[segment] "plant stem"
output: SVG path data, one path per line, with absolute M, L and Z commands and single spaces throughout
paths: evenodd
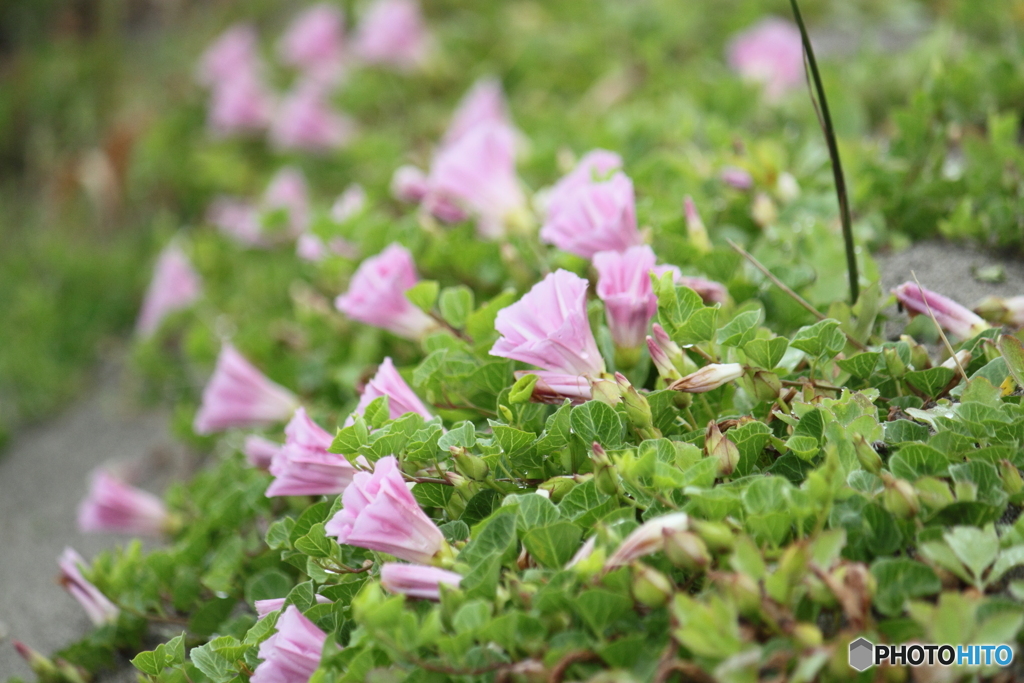
M 831 160 L 838 201 L 846 255 L 851 301 L 851 305 L 856 303 L 859 297 L 859 279 L 849 202 L 845 179 L 834 129 L 826 96 L 809 36 L 796 0 L 790 1 L 801 35 L 806 63 L 815 87 L 820 114 L 820 120 Z M 815 96 L 812 91 L 812 102 Z

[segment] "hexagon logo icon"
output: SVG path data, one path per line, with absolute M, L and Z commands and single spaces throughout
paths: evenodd
M 862 637 L 851 642 L 849 646 L 849 665 L 857 671 L 862 672 L 873 665 L 873 644 Z

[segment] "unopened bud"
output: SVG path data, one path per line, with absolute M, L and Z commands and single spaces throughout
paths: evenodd
M 667 577 L 660 572 L 639 561 L 632 565 L 632 592 L 635 599 L 642 604 L 653 609 L 665 605 L 673 594 L 673 586 Z
M 941 367 L 952 370 L 956 370 L 960 367 L 966 368 L 970 363 L 972 359 L 972 353 L 968 350 L 965 349 L 960 351 L 942 363 Z
M 619 486 L 618 476 L 613 464 L 604 449 L 596 441 L 592 445 L 592 453 L 591 457 L 594 473 L 595 483 L 598 490 L 608 495 L 617 495 Z
M 883 504 L 886 509 L 897 517 L 904 519 L 910 519 L 916 516 L 920 509 L 920 503 L 916 492 L 913 486 L 905 480 L 895 478 L 884 472 L 882 476 L 885 487 L 883 495 Z
M 610 406 L 614 406 L 618 404 L 621 399 L 617 383 L 604 377 L 599 378 L 595 378 L 591 380 L 593 398 L 601 401 Z
M 650 356 L 661 378 L 670 383 L 682 378 L 682 375 L 671 361 L 668 355 L 665 351 L 651 336 L 646 336 L 646 342 Z
M 1004 489 L 1009 495 L 1013 496 L 1024 490 L 1024 479 L 1022 479 L 1021 474 L 1017 467 L 1007 460 L 1004 459 L 999 461 L 999 467 Z
M 933 477 L 922 477 L 913 483 L 919 499 L 923 505 L 932 510 L 937 510 L 955 502 L 954 497 L 948 483 L 940 479 Z
M 760 401 L 773 402 L 777 399 L 781 391 L 782 387 L 781 381 L 776 374 L 768 371 L 760 370 L 756 370 L 751 374 L 750 379 L 754 396 Z
M 883 464 L 882 459 L 872 445 L 868 443 L 865 437 L 860 434 L 855 434 L 853 438 L 856 456 L 862 467 L 869 472 L 876 474 L 881 471 Z
M 691 519 L 691 526 L 693 529 L 709 547 L 717 552 L 724 552 L 732 550 L 735 541 L 735 537 L 731 528 L 726 523 L 702 520 Z
M 60 681 L 59 672 L 55 664 L 49 659 L 20 641 L 14 640 L 13 645 L 18 654 L 23 658 L 32 670 L 41 681 Z
M 1019 296 L 1007 298 L 992 297 L 990 296 L 981 301 L 974 311 L 991 323 L 1017 328 L 1024 326 L 1024 296 Z
M 755 580 L 748 575 L 741 572 L 724 574 L 717 576 L 716 581 L 733 600 L 741 614 L 750 617 L 760 614 L 762 599 L 760 588 Z
M 756 195 L 751 208 L 751 216 L 756 223 L 763 228 L 774 224 L 778 218 L 778 211 L 772 199 L 766 194 L 762 192 Z
M 909 347 L 911 356 L 910 362 L 915 370 L 923 370 L 931 367 L 931 360 L 928 354 L 927 348 L 923 345 L 916 342 L 913 338 L 908 335 L 901 335 L 900 340 L 906 343 Z
M 454 487 L 459 488 L 466 486 L 471 481 L 457 471 L 447 470 L 449 471 L 444 472 L 444 477 L 447 482 Z
M 549 492 L 551 501 L 557 504 L 562 500 L 563 497 L 577 485 L 577 481 L 571 476 L 554 477 L 540 484 L 538 488 Z
M 686 219 L 687 234 L 690 242 L 699 252 L 704 253 L 711 251 L 711 245 L 706 228 L 691 197 L 687 195 L 684 200 L 684 212 Z
M 670 361 L 676 368 L 681 377 L 693 372 L 698 369 L 696 365 L 671 338 L 670 336 L 659 323 L 652 323 L 652 335 L 655 342 L 666 354 Z
M 627 416 L 631 424 L 643 439 L 660 438 L 662 433 L 653 426 L 653 415 L 648 401 L 633 387 L 625 376 L 616 372 L 615 377 Z
M 957 502 L 974 502 L 977 498 L 978 488 L 975 482 L 963 480 L 954 482 L 954 491 Z
M 515 422 L 514 414 L 512 412 L 509 407 L 499 404 L 498 407 L 499 416 L 508 424 L 514 424 Z
M 744 367 L 736 362 L 726 364 L 710 364 L 672 383 L 668 388 L 673 390 L 691 393 L 702 393 L 711 391 L 737 379 L 743 375 Z
M 489 472 L 489 465 L 480 457 L 470 453 L 464 448 L 456 446 L 451 446 L 450 451 L 454 460 L 456 469 L 463 475 L 472 480 L 480 481 L 486 478 Z
M 887 370 L 892 377 L 899 379 L 906 375 L 907 367 L 898 353 L 897 349 L 891 347 L 883 349 L 883 357 Z
M 716 422 L 712 420 L 708 424 L 705 435 L 705 451 L 708 457 L 714 458 L 717 462 L 717 475 L 724 477 L 732 474 L 739 462 L 740 454 L 737 446 L 722 433 Z
M 674 531 L 666 529 L 663 533 L 665 538 L 665 552 L 668 559 L 676 566 L 692 572 L 705 570 L 711 563 L 711 556 L 705 543 L 697 534 L 690 531 Z

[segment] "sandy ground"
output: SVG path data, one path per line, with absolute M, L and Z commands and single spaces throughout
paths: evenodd
M 118 367 L 106 367 L 99 375 L 94 392 L 60 417 L 22 433 L 0 457 L 0 675 L 0 680 L 17 675 L 31 680 L 31 674 L 10 645 L 10 639 L 22 640 L 44 653 L 57 650 L 80 637 L 91 626 L 77 603 L 56 585 L 56 558 L 65 546 L 73 546 L 86 558 L 125 539 L 115 537 L 81 535 L 75 528 L 75 508 L 85 493 L 89 471 L 102 464 L 112 464 L 141 486 L 157 491 L 171 478 L 188 470 L 188 458 L 167 434 L 167 414 L 162 411 L 140 411 L 132 406 L 119 382 Z M 970 306 L 983 296 L 1024 294 L 1024 262 L 1004 260 L 966 248 L 938 243 L 923 243 L 902 252 L 878 257 L 886 291 L 916 274 L 921 284 Z M 997 264 L 1004 266 L 1005 280 L 1000 284 L 982 283 L 972 276 L 977 268 Z M 100 683 L 125 683 L 136 680 L 131 665 L 100 679 Z M 906 319 L 892 308 L 890 330 L 897 333 Z

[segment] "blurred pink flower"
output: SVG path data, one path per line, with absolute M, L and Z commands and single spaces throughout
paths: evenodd
M 259 645 L 258 658 L 264 660 L 258 666 L 250 679 L 250 683 L 307 683 L 319 667 L 323 648 L 328 636 L 293 605 L 289 605 L 279 617 L 275 625 L 276 632 Z
M 250 465 L 259 469 L 268 470 L 274 457 L 281 451 L 282 445 L 278 443 L 257 435 L 248 435 L 245 440 L 243 450 L 247 461 Z
M 477 80 L 462 98 L 442 139 L 441 148 L 450 147 L 480 124 L 498 124 L 514 131 L 503 89 L 499 80 L 492 77 L 484 77 Z
M 219 197 L 214 200 L 207 211 L 206 220 L 223 233 L 241 244 L 252 247 L 266 247 L 268 242 L 263 235 L 260 213 L 257 207 L 246 201 L 229 197 Z
M 355 470 L 343 455 L 327 452 L 333 441 L 333 436 L 317 425 L 309 418 L 304 409 L 299 407 L 285 429 L 286 442 L 272 460 L 269 470 L 275 478 L 266 491 L 267 497 L 302 495 L 335 495 L 341 493 L 350 483 Z
M 462 576 L 456 573 L 435 567 L 413 564 L 406 564 L 387 562 L 381 566 L 380 577 L 381 585 L 390 592 L 407 595 L 416 598 L 440 601 L 440 588 L 442 584 L 455 588 L 459 587 Z
M 344 69 L 345 20 L 342 11 L 333 5 L 322 3 L 310 7 L 299 14 L 290 24 L 278 45 L 278 51 L 282 61 L 286 64 L 302 70 L 306 76 L 325 84 L 335 83 L 342 76 Z
M 232 428 L 261 426 L 288 420 L 299 404 L 297 397 L 290 391 L 268 379 L 230 344 L 226 342 L 221 349 L 213 375 L 204 389 L 200 408 L 194 419 L 193 428 L 197 434 L 206 435 Z
M 686 276 L 677 274 L 674 279 L 676 284 L 687 287 L 691 289 L 700 295 L 705 304 L 725 303 L 728 298 L 728 290 L 723 284 L 697 276 Z
M 394 243 L 379 254 L 365 260 L 356 271 L 351 280 L 347 292 L 336 299 L 335 304 L 338 310 L 354 320 L 387 330 L 401 337 L 418 340 L 437 325 L 435 321 L 406 299 L 405 292 L 419 281 L 411 254 L 401 245 Z
M 310 220 L 310 203 L 308 186 L 303 172 L 296 166 L 285 166 L 278 170 L 272 178 L 263 195 L 261 204 L 263 213 L 283 211 L 286 217 L 285 231 L 288 237 L 296 237 L 308 227 Z
M 351 183 L 337 198 L 332 206 L 330 213 L 332 220 L 337 223 L 344 223 L 352 219 L 365 209 L 367 200 L 365 189 L 359 183 Z
M 87 565 L 84 559 L 72 548 L 66 547 L 59 559 L 60 575 L 59 580 L 61 584 L 81 605 L 94 625 L 99 626 L 117 621 L 120 612 L 119 608 L 115 605 L 94 585 L 83 577 L 79 567 Z
M 729 65 L 744 78 L 763 84 L 768 101 L 777 101 L 788 91 L 800 86 L 805 79 L 803 49 L 801 35 L 797 27 L 789 22 L 778 18 L 770 17 L 733 37 L 727 48 Z
M 354 54 L 365 63 L 386 65 L 405 70 L 413 69 L 422 65 L 428 55 L 430 40 L 418 3 L 414 0 L 375 0 L 367 9 L 360 22 L 355 35 L 353 49 Z
M 320 237 L 312 233 L 307 232 L 300 235 L 296 243 L 296 254 L 300 259 L 312 262 L 318 262 L 323 260 L 327 255 L 327 247 Z
M 670 533 L 687 530 L 689 526 L 688 514 L 681 512 L 667 514 L 647 521 L 627 536 L 616 550 L 608 559 L 605 564 L 605 568 L 610 570 L 619 567 L 624 566 L 641 557 L 647 556 L 664 549 L 664 537 L 666 533 Z
M 516 173 L 515 154 L 515 131 L 505 124 L 484 122 L 477 125 L 450 145 L 441 149 L 433 161 L 428 179 L 428 193 L 424 200 L 425 208 L 443 221 L 452 218 L 449 204 L 475 216 L 478 234 L 487 240 L 503 236 L 509 219 L 526 210 L 526 199 Z
M 260 59 L 258 51 L 258 36 L 254 27 L 248 24 L 240 23 L 230 27 L 215 40 L 202 55 L 197 70 L 197 80 L 204 86 L 211 87 L 219 83 L 232 80 L 240 74 L 253 75 L 260 69 Z
M 254 607 L 257 614 L 257 618 L 261 619 L 273 612 L 280 610 L 284 605 L 286 598 L 271 598 L 273 599 L 258 600 L 254 601 Z M 317 604 L 330 604 L 332 601 L 320 594 L 316 594 L 314 597 Z
M 269 134 L 270 141 L 277 149 L 322 153 L 342 148 L 350 142 L 354 134 L 355 126 L 351 118 L 335 110 L 322 86 L 314 82 L 307 81 L 296 86 L 282 101 L 274 115 Z
M 562 208 L 568 203 L 568 199 L 574 192 L 591 184 L 608 178 L 613 172 L 621 170 L 623 164 L 620 154 L 602 149 L 594 149 L 584 155 L 572 170 L 557 182 L 550 190 L 547 197 L 548 212 Z
M 612 338 L 617 347 L 629 349 L 640 347 L 644 344 L 648 326 L 657 309 L 657 298 L 654 294 L 650 276 L 655 269 L 655 256 L 653 250 L 647 245 L 631 247 L 624 252 L 608 251 L 599 252 L 593 256 L 593 264 L 598 273 L 597 294 L 605 304 L 606 317 Z
M 77 522 L 80 531 L 90 533 L 118 533 L 160 537 L 167 529 L 169 515 L 166 506 L 160 498 L 148 492 L 126 484 L 106 471 L 100 470 L 93 474 L 89 492 L 78 508 Z
M 155 332 L 164 318 L 170 313 L 187 307 L 200 297 L 201 289 L 201 281 L 186 255 L 177 245 L 172 243 L 164 248 L 157 260 L 152 278 L 146 292 L 140 314 L 136 324 L 136 331 L 140 336 L 147 337 Z
M 990 327 L 980 316 L 965 307 L 946 297 L 908 281 L 892 290 L 901 306 L 905 308 L 910 316 L 923 315 L 928 316 L 930 310 L 941 328 L 961 339 L 967 339 Z
M 213 135 L 220 137 L 227 137 L 264 130 L 271 122 L 275 105 L 275 97 L 257 72 L 241 73 L 228 80 L 217 82 L 212 88 L 208 113 L 208 126 Z
M 549 204 L 547 217 L 540 233 L 541 240 L 563 250 L 590 259 L 599 251 L 622 251 L 642 243 L 636 220 L 634 191 L 632 182 L 623 172 L 616 172 L 610 179 L 582 184 L 571 192 L 561 193 Z
M 406 561 L 427 564 L 447 545 L 441 532 L 434 523 L 423 511 L 406 485 L 394 456 L 386 456 L 376 462 L 373 473 L 357 472 L 351 484 L 342 494 L 343 508 L 325 524 L 326 535 L 337 537 L 340 543 L 390 554 Z
M 719 178 L 724 182 L 734 188 L 740 190 L 749 190 L 753 188 L 754 184 L 753 177 L 745 170 L 741 168 L 732 166 L 726 166 L 720 171 Z
M 586 298 L 588 282 L 573 273 L 560 269 L 544 278 L 516 303 L 499 311 L 494 325 L 501 336 L 490 351 L 491 355 L 519 360 L 558 373 L 596 377 L 605 371 L 605 365 L 598 349 L 588 320 Z
M 390 357 L 386 357 L 381 364 L 376 374 L 366 385 L 356 407 L 348 419 L 345 425 L 352 424 L 355 416 L 363 414 L 367 406 L 374 400 L 382 396 L 388 396 L 389 414 L 389 419 L 396 419 L 408 413 L 417 413 L 426 420 L 434 418 L 431 413 L 408 385 L 395 368 Z
M 426 174 L 420 169 L 411 165 L 404 165 L 395 170 L 391 181 L 390 188 L 392 196 L 399 201 L 410 203 L 420 203 L 426 195 L 429 188 Z

